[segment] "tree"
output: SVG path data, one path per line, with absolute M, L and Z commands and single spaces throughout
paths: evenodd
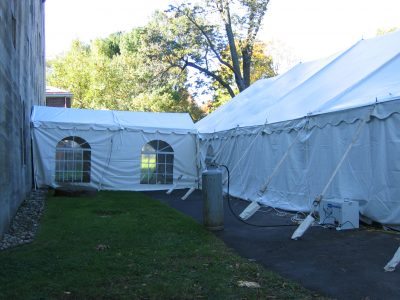
M 84 106 L 88 95 L 87 94 L 91 85 L 91 76 L 90 71 L 86 66 L 90 64 L 90 48 L 79 41 L 76 40 L 72 42 L 70 50 L 63 56 L 47 62 L 48 69 L 49 71 L 46 77 L 48 85 L 51 85 L 63 88 L 67 88 L 75 94 L 75 106 L 80 107 Z
M 267 46 L 264 42 L 256 41 L 253 48 L 253 55 L 250 73 L 250 84 L 251 84 L 260 79 L 265 78 L 276 76 L 277 74 L 274 68 L 273 61 L 271 56 L 267 54 Z M 218 83 L 214 81 L 211 87 L 214 91 L 213 100 L 208 105 L 208 111 L 213 111 L 218 107 L 230 100 L 230 96 L 225 90 L 219 89 Z M 220 65 L 219 71 L 216 71 L 218 75 L 231 84 L 235 81 L 232 74 L 226 66 Z M 228 61 L 230 61 L 229 53 L 229 49 L 225 49 L 222 53 L 222 57 Z M 238 89 L 233 90 L 237 93 Z
M 256 42 L 256 37 L 267 9 L 269 0 L 202 0 L 199 6 L 186 3 L 176 6 L 170 6 L 169 10 L 164 13 L 158 12 L 152 21 L 146 29 L 148 50 L 149 56 L 167 63 L 170 68 L 178 68 L 183 71 L 189 68 L 196 70 L 217 83 L 226 90 L 230 97 L 235 97 L 235 89 L 240 92 L 247 88 L 251 83 L 251 73 L 254 60 L 254 46 Z M 230 75 L 229 79 L 233 78 L 233 82 L 221 76 L 220 71 L 222 65 Z M 201 80 L 196 83 L 201 85 L 205 82 Z M 226 50 L 230 52 L 226 56 Z
M 74 41 L 70 49 L 67 53 L 48 62 L 49 72 L 47 78 L 48 84 L 70 90 L 74 95 L 73 107 L 82 108 L 96 108 L 120 110 L 153 111 L 190 112 L 193 119 L 197 120 L 202 117 L 202 112 L 192 100 L 185 87 L 186 75 L 176 70 L 165 71 L 165 67 L 161 62 L 150 60 L 144 53 L 142 41 L 143 29 L 137 28 L 128 33 L 115 33 L 106 38 L 94 40 L 90 45 L 86 45 L 79 41 Z
M 400 29 L 397 27 L 393 27 L 391 28 L 379 28 L 377 31 L 376 35 L 379 36 L 385 35 L 385 34 L 394 32 Z

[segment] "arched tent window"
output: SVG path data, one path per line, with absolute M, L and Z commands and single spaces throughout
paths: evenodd
M 144 145 L 142 149 L 141 156 L 141 177 L 140 184 L 173 184 L 173 170 L 174 152 L 171 146 L 167 143 L 161 140 L 153 140 Z
M 59 183 L 85 183 L 90 182 L 91 162 L 91 146 L 83 139 L 76 136 L 71 136 L 63 139 L 56 145 L 56 156 L 55 181 Z

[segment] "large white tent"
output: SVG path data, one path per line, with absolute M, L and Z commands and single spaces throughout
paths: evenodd
M 71 183 L 91 186 L 96 189 L 113 190 L 155 190 L 175 188 L 186 188 L 197 187 L 197 180 L 196 131 L 192 120 L 187 113 L 156 113 L 77 109 L 34 106 L 32 114 L 33 138 L 34 178 L 37 186 L 58 186 Z
M 274 78 L 259 80 L 226 104 L 196 124 L 200 140 L 200 152 L 203 162 L 208 149 L 212 147 L 217 162 L 228 166 L 231 173 L 230 187 L 232 195 L 249 200 L 256 200 L 273 207 L 297 211 L 309 211 L 315 198 L 323 192 L 326 199 L 347 199 L 359 202 L 360 211 L 364 216 L 384 224 L 400 224 L 400 31 L 368 40 L 361 40 L 347 50 L 325 59 L 299 64 L 286 73 Z M 339 165 L 338 173 L 332 176 Z

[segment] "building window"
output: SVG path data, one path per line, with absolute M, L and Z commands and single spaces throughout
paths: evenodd
M 167 143 L 161 140 L 153 140 L 143 146 L 141 154 L 141 177 L 140 184 L 173 184 L 173 170 L 174 152 L 171 146 Z
M 56 156 L 55 181 L 59 183 L 86 183 L 90 182 L 91 160 L 91 149 L 89 144 L 82 138 L 75 136 L 71 136 L 65 138 L 59 142 L 56 147 Z

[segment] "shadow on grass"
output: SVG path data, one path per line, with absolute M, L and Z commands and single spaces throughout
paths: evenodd
M 74 198 L 48 197 L 44 216 L 35 243 L 0 252 L 0 299 L 135 299 L 139 298 L 164 299 L 191 299 L 196 298 L 219 299 L 311 299 L 319 296 L 264 269 L 258 265 L 236 255 L 219 240 L 192 219 L 140 193 L 128 192 L 101 192 L 94 198 Z M 259 288 L 239 287 L 240 281 L 259 283 Z

